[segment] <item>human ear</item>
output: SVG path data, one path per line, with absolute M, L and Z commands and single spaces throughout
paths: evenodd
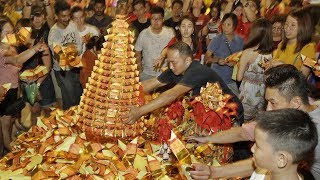
M 185 61 L 188 66 L 191 64 L 192 60 L 192 58 L 191 57 L 187 57 Z
M 276 153 L 277 159 L 276 158 L 277 167 L 279 168 L 283 168 L 287 166 L 287 163 L 288 165 L 291 161 L 292 163 L 292 157 L 288 152 L 284 151 L 280 151 Z
M 299 109 L 303 103 L 300 97 L 296 96 L 294 96 L 290 101 L 291 108 Z

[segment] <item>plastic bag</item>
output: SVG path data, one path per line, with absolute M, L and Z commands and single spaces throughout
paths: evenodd
M 32 105 L 34 105 L 34 104 L 38 99 L 39 101 L 39 94 L 40 96 L 39 90 L 39 86 L 34 82 L 26 84 L 25 85 L 25 91 L 28 102 Z

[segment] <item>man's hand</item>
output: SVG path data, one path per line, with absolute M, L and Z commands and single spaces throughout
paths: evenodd
M 129 124 L 132 124 L 136 122 L 137 120 L 141 118 L 142 115 L 139 107 L 133 107 L 128 114 L 123 117 L 128 119 L 123 123 Z
M 192 140 L 196 141 L 200 143 L 204 143 L 204 144 L 209 142 L 208 139 L 208 137 L 204 137 L 194 136 L 190 136 L 185 138 L 187 139 L 185 140 L 189 141 L 193 141 Z
M 205 180 L 209 179 L 212 175 L 212 171 L 210 167 L 211 166 L 209 166 L 205 164 L 202 164 L 198 163 L 196 164 L 192 164 L 192 166 L 194 169 L 193 171 L 189 171 L 190 175 L 193 179 L 201 180 Z

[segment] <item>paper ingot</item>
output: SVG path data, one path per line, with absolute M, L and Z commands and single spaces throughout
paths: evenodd
M 301 58 L 303 62 L 304 65 L 309 67 L 312 68 L 316 65 L 317 61 L 315 59 L 311 58 L 308 57 L 302 54 L 301 53 Z
M 176 134 L 172 131 L 171 132 L 171 136 L 169 140 L 170 147 L 172 151 L 178 160 L 180 164 L 191 164 L 191 160 L 190 155 L 184 144 L 177 138 Z
M 236 64 L 240 61 L 241 56 L 243 52 L 244 51 L 241 51 L 236 53 L 229 55 L 231 56 L 226 57 L 225 60 L 227 63 L 230 63 L 235 65 Z
M 210 155 L 212 151 L 211 150 L 210 146 L 207 144 L 203 145 L 201 145 L 196 148 L 195 150 L 195 154 L 198 158 L 201 157 L 199 158 Z
M 162 171 L 161 162 L 156 159 L 155 157 L 148 155 L 147 156 L 148 166 L 150 170 L 153 177 L 159 177 L 162 173 Z
M 18 45 L 18 40 L 16 36 L 17 35 L 11 34 L 7 34 L 3 40 L 2 41 L 3 43 L 8 44 L 14 46 Z
M 48 72 L 48 71 L 46 67 L 44 66 L 40 66 L 40 65 L 36 67 L 37 68 L 25 70 L 24 72 L 20 74 L 20 79 L 23 81 L 29 81 L 36 80 L 41 77 L 49 73 Z

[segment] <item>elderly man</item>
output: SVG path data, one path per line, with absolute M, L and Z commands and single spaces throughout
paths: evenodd
M 197 96 L 200 92 L 200 88 L 204 86 L 209 82 L 214 83 L 216 82 L 219 83 L 224 93 L 232 95 L 232 101 L 236 102 L 239 106 L 238 110 L 238 114 L 242 115 L 243 109 L 240 101 L 232 92 L 226 85 L 220 77 L 212 70 L 208 67 L 202 65 L 198 62 L 193 60 L 193 54 L 191 49 L 186 43 L 182 42 L 178 42 L 168 48 L 168 52 L 167 59 L 169 64 L 169 68 L 158 77 L 142 82 L 142 85 L 145 92 L 151 92 L 155 89 L 164 86 L 168 84 L 175 84 L 174 87 L 164 92 L 157 98 L 147 104 L 137 108 L 133 108 L 127 116 L 128 118 L 127 123 L 133 123 L 139 119 L 142 116 L 152 111 L 169 104 L 175 100 L 179 97 L 189 92 L 191 93 L 191 96 Z M 241 121 L 240 118 L 237 120 Z

